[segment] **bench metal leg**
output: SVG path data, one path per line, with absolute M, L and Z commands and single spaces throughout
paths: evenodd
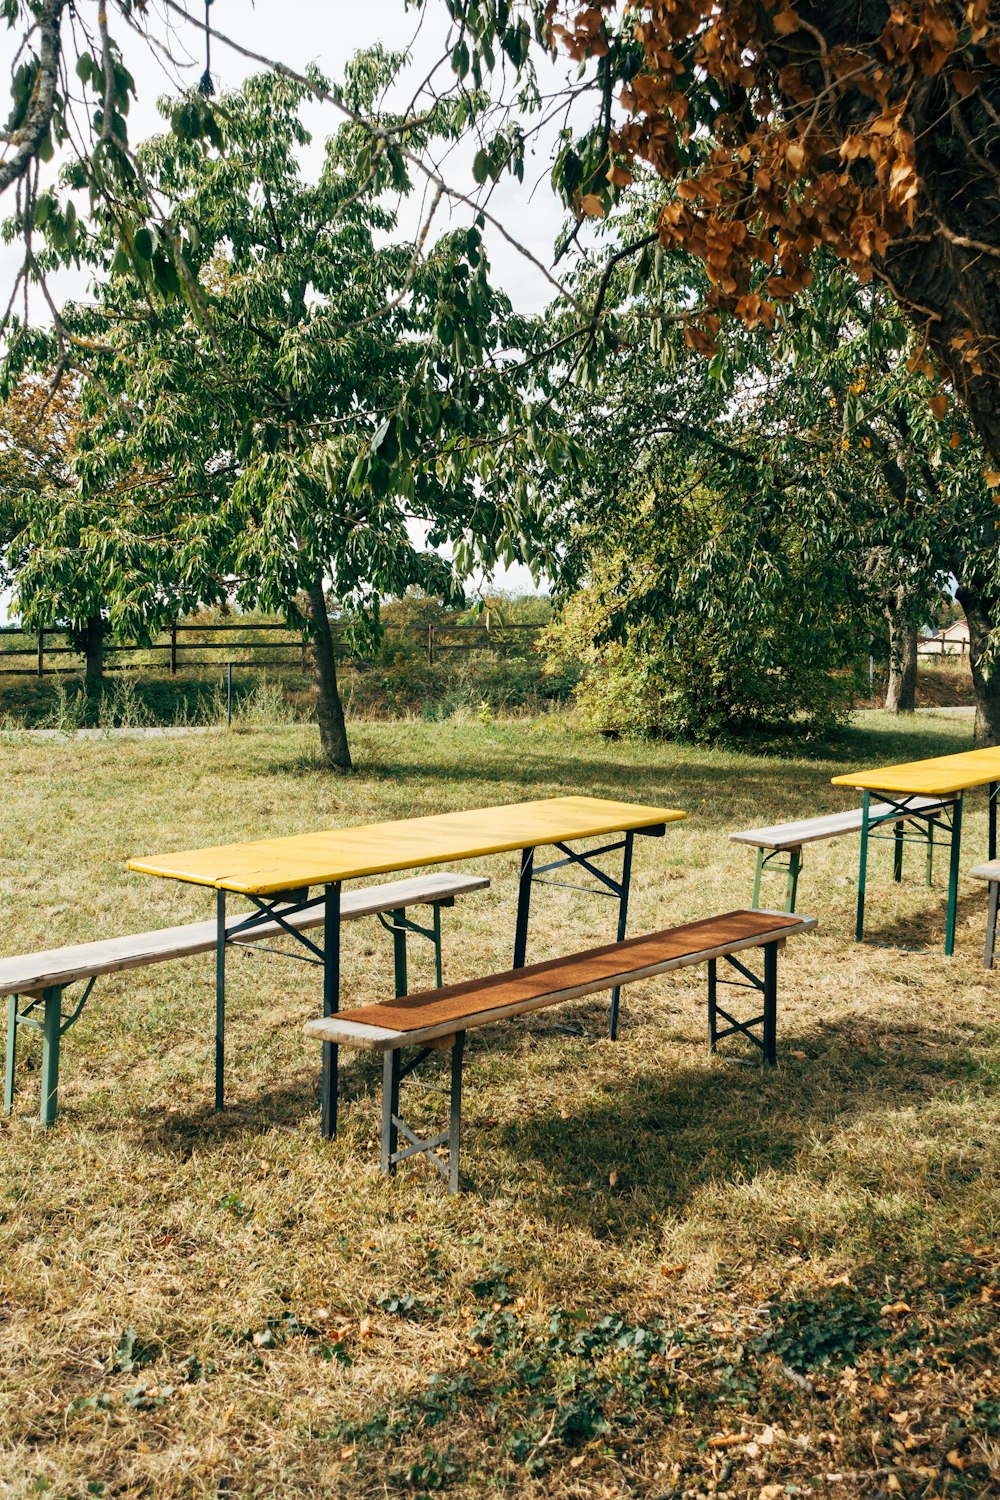
M 15 1077 L 18 1019 L 18 995 L 8 995 L 7 1013 L 6 1058 L 4 1097 L 4 1113 L 8 1115 L 12 1113 L 15 1087 Z
M 764 945 L 764 971 L 762 977 L 756 974 L 734 955 L 723 955 L 727 966 L 740 975 L 741 979 L 719 980 L 716 958 L 707 961 L 709 1050 L 713 1053 L 717 1052 L 719 1040 L 739 1032 L 762 1052 L 765 1064 L 772 1065 L 776 1062 L 777 995 L 777 958 L 781 938 Z M 763 1012 L 748 1020 L 740 1021 L 718 1003 L 718 988 L 721 984 L 752 990 L 763 998 Z M 726 1025 L 720 1028 L 720 1018 Z
M 1000 881 L 991 880 L 988 885 L 988 906 L 984 953 L 984 969 L 991 970 L 994 966 L 994 956 L 998 908 L 1000 904 Z
M 761 879 L 764 866 L 764 851 L 762 847 L 758 847 L 757 851 L 752 902 L 752 907 L 754 910 L 759 909 L 760 897 Z
M 988 792 L 988 858 L 991 862 L 996 858 L 997 850 L 997 800 L 998 782 L 990 782 Z
M 936 814 L 930 814 L 927 819 L 926 826 L 926 837 L 927 841 L 926 854 L 926 867 L 925 882 L 928 887 L 933 887 L 933 860 L 934 842 L 939 826 Z
M 433 904 L 433 915 L 432 920 L 436 987 L 441 988 L 443 984 L 443 970 L 441 928 L 441 903 L 436 900 Z
M 43 1047 L 41 1077 L 40 1122 L 48 1127 L 54 1123 L 57 1113 L 60 1046 L 62 1030 L 62 1016 L 61 1012 L 62 990 L 59 986 L 43 991 Z
M 405 1064 L 402 1060 L 402 1048 L 398 1047 L 385 1054 L 383 1062 L 383 1100 L 381 1170 L 387 1176 L 394 1177 L 399 1163 L 419 1155 L 425 1155 L 447 1181 L 449 1194 L 457 1194 L 460 1186 L 460 1150 L 463 1064 L 465 1033 L 460 1031 L 443 1043 L 451 1050 L 448 1129 L 430 1137 L 420 1137 L 405 1123 L 400 1112 L 400 1087 L 402 1080 L 415 1070 L 433 1052 L 441 1050 L 441 1043 L 423 1047 Z M 449 1157 L 447 1164 L 438 1153 L 438 1147 L 448 1146 Z M 399 1147 L 400 1134 L 408 1144 Z
M 945 951 L 946 955 L 952 955 L 954 950 L 960 857 L 963 798 L 960 792 L 953 805 L 950 856 L 948 900 L 947 905 Z
M 903 861 L 903 841 L 904 825 L 902 821 L 897 821 L 894 825 L 893 878 L 896 883 L 900 883 L 902 879 Z
M 324 911 L 323 1016 L 331 1016 L 339 1011 L 340 972 L 341 884 L 337 882 L 326 886 Z M 324 1138 L 330 1139 L 336 1137 L 339 1057 L 339 1050 L 336 1044 L 324 1042 L 322 1048 L 321 1109 L 321 1132 Z
M 623 859 L 623 868 L 619 902 L 619 913 L 617 933 L 617 940 L 620 944 L 626 937 L 634 838 L 634 834 L 629 830 L 625 835 Z M 609 1022 L 609 1035 L 611 1040 L 617 1039 L 620 997 L 620 986 L 612 989 Z

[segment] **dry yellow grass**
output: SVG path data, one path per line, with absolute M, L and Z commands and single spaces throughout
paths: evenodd
M 0 1123 L 0 1496 L 569 1495 L 573 1496 L 984 1495 L 1000 1493 L 1000 1393 L 996 1386 L 998 977 L 980 969 L 985 888 L 963 880 L 955 958 L 853 944 L 853 840 L 808 851 L 799 906 L 821 917 L 820 932 L 789 945 L 780 973 L 779 1066 L 768 1075 L 705 1055 L 703 973 L 694 970 L 626 991 L 620 1042 L 605 1040 L 606 1004 L 590 1000 L 472 1036 L 467 1051 L 465 1195 L 451 1201 L 419 1166 L 386 1183 L 377 1173 L 380 1083 L 374 1060 L 348 1058 L 340 1139 L 320 1141 L 316 1110 L 317 1052 L 300 1033 L 319 1001 L 315 973 L 277 956 L 232 957 L 227 1112 L 211 1113 L 212 962 L 208 956 L 103 980 L 65 1044 L 60 1123 L 49 1133 L 37 1127 L 37 1054 L 24 1047 L 16 1118 Z M 206 893 L 125 873 L 129 854 L 579 790 L 686 807 L 691 818 L 638 847 L 632 932 L 747 904 L 753 852 L 728 844 L 728 830 L 846 805 L 827 783 L 836 769 L 959 748 L 969 720 L 922 715 L 901 730 L 873 715 L 827 752 L 773 757 L 604 742 L 555 717 L 482 726 L 385 724 L 357 730 L 358 775 L 337 781 L 318 770 L 308 727 L 161 740 L 6 741 L 0 863 L 6 953 L 210 915 Z M 481 861 L 493 888 L 445 913 L 445 971 L 452 979 L 507 965 L 512 934 L 515 859 Z M 914 852 L 908 880 L 896 888 L 882 854 L 871 893 L 872 931 L 907 941 L 941 939 L 944 891 L 923 889 Z M 549 888 L 536 893 L 530 958 L 607 939 L 610 903 Z M 389 993 L 389 939 L 372 923 L 346 929 L 345 992 L 359 999 Z M 971 797 L 964 866 L 985 849 L 983 798 Z M 426 952 L 411 962 L 414 980 L 431 974 Z M 413 1107 L 429 1119 L 440 1102 L 429 1094 Z

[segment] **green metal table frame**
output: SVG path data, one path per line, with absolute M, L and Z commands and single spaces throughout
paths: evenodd
M 903 847 L 906 842 L 918 841 L 926 843 L 927 883 L 931 883 L 934 845 L 939 844 L 949 849 L 949 866 L 944 953 L 950 957 L 954 952 L 964 793 L 960 790 L 950 798 L 944 796 L 935 808 L 925 812 L 911 806 L 911 799 L 919 794 L 876 792 L 864 788 L 863 794 L 855 941 L 864 941 L 869 839 L 890 839 L 893 843 L 893 872 L 895 881 L 900 882 L 902 874 Z M 997 782 L 991 782 L 988 789 L 989 859 L 996 858 L 997 830 Z M 873 794 L 891 810 L 873 819 L 870 809 Z M 892 833 L 877 832 L 886 825 L 892 825 Z M 947 835 L 942 838 L 936 837 L 939 832 Z
M 621 838 L 586 850 L 573 850 L 567 841 L 553 842 L 561 857 L 536 868 L 534 844 L 521 850 L 513 958 L 513 968 L 525 966 L 532 891 L 533 884 L 548 884 L 607 896 L 618 901 L 617 941 L 622 941 L 626 934 L 635 835 L 658 837 L 665 835 L 666 824 L 662 822 L 625 832 Z M 328 1016 L 339 1012 L 340 986 L 340 884 L 325 887 L 323 1015 Z M 326 1139 L 336 1136 L 339 1059 L 337 1044 L 324 1042 L 321 1082 L 321 1132 Z M 595 884 L 581 885 L 544 878 L 551 872 L 575 864 L 593 878 Z M 618 852 L 623 854 L 621 878 L 615 878 L 594 864 L 595 859 Z M 613 1039 L 618 1033 L 619 991 L 612 992 L 609 1032 Z M 402 971 L 404 989 L 396 994 L 405 993 L 405 967 Z M 460 1074 L 462 1053 L 459 1048 L 458 1065 Z M 397 987 L 401 972 L 397 966 Z M 398 1097 L 398 1078 L 395 1087 Z

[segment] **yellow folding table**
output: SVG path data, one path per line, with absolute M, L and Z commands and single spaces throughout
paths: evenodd
M 945 954 L 952 955 L 954 946 L 964 791 L 975 787 L 988 786 L 989 832 L 989 859 L 995 859 L 997 838 L 996 809 L 997 786 L 1000 781 L 1000 747 L 990 747 L 832 777 L 832 784 L 857 788 L 863 791 L 863 814 L 860 851 L 856 925 L 856 940 L 861 942 L 864 932 L 868 837 L 892 837 L 895 843 L 895 879 L 900 879 L 904 824 L 928 824 L 926 836 L 930 844 L 934 839 L 936 819 L 942 818 L 950 846 L 949 877 L 946 924 Z M 890 809 L 877 817 L 869 816 L 872 792 Z M 932 807 L 916 808 L 914 798 L 939 798 Z M 895 825 L 892 835 L 879 834 L 877 830 L 884 824 Z
M 634 835 L 661 836 L 667 824 L 687 817 L 684 811 L 589 797 L 565 796 L 521 803 L 179 852 L 129 860 L 128 869 L 216 889 L 216 1107 L 224 1103 L 225 952 L 228 944 L 257 925 L 275 921 L 307 949 L 324 970 L 323 1015 L 337 1013 L 340 1000 L 340 901 L 343 882 L 397 871 L 517 850 L 521 851 L 519 888 L 512 966 L 524 967 L 532 885 L 551 871 L 577 864 L 599 883 L 595 889 L 618 900 L 618 940 L 625 938 Z M 336 1133 L 337 1048 L 323 1045 L 322 1119 L 325 1136 Z M 324 911 L 322 948 L 290 925 L 289 917 L 322 903 Z M 236 926 L 226 921 L 227 893 L 246 897 L 255 910 Z M 624 856 L 620 880 L 604 872 L 593 861 L 620 850 Z M 536 868 L 533 851 L 543 845 L 554 845 L 561 857 Z M 582 851 L 569 848 L 572 841 L 614 838 Z M 618 991 L 612 992 L 611 1037 L 617 1031 Z M 320 895 L 310 898 L 310 887 L 322 887 Z

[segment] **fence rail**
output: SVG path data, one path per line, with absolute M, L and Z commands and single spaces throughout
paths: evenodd
M 307 668 L 308 640 L 302 632 L 285 624 L 272 622 L 200 624 L 176 622 L 148 643 L 104 641 L 104 672 L 165 669 L 174 676 L 183 667 L 212 666 L 213 660 L 201 653 L 228 653 L 228 660 L 243 667 L 257 668 L 296 665 Z M 385 625 L 385 636 L 409 638 L 421 647 L 429 667 L 444 653 L 482 651 L 503 655 L 532 644 L 543 628 L 540 624 L 483 624 Z M 84 669 L 84 653 L 69 643 L 70 631 L 59 626 L 28 632 L 17 626 L 0 626 L 0 676 L 43 676 Z M 374 662 L 377 658 L 348 650 L 348 629 L 334 622 L 332 627 L 336 652 L 342 664 L 356 666 Z M 6 642 L 19 637 L 25 644 L 17 647 Z M 50 662 L 68 656 L 74 663 Z M 24 664 L 7 665 L 9 658 Z

